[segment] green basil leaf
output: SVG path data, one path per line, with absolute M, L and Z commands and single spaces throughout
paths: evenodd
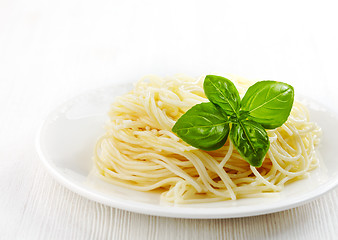
M 242 110 L 250 112 L 248 118 L 249 118 L 261 124 L 264 128 L 268 129 L 272 129 L 276 128 L 280 126 L 286 121 L 290 114 L 294 99 L 294 91 L 293 87 L 285 83 L 273 81 L 262 81 L 256 83 L 249 88 L 246 93 L 242 100 L 241 104 Z
M 270 144 L 268 136 L 266 130 L 259 124 L 253 121 L 249 120 L 243 120 L 236 123 L 232 124 L 230 135 L 232 141 L 235 147 L 243 158 L 251 165 L 255 167 L 259 167 L 262 165 L 263 159 L 267 152 L 269 148 Z
M 238 113 L 240 106 L 240 97 L 238 92 L 234 84 L 229 80 L 223 77 L 212 75 L 207 75 L 205 78 L 203 87 L 206 95 L 209 100 L 213 103 L 219 106 L 229 115 Z
M 197 148 L 204 150 L 215 150 L 223 146 L 227 139 L 229 131 L 229 125 L 227 121 L 228 120 L 224 113 L 216 106 L 210 102 L 198 104 L 194 106 L 178 119 L 172 130 L 175 133 L 183 140 L 189 144 Z

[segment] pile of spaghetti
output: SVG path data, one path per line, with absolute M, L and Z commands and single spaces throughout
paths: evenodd
M 99 139 L 96 146 L 94 159 L 97 172 L 107 181 L 120 186 L 141 191 L 162 190 L 161 198 L 166 201 L 178 204 L 187 203 L 197 203 L 230 200 L 241 198 L 260 197 L 270 196 L 282 190 L 285 184 L 306 177 L 309 171 L 318 166 L 315 149 L 320 140 L 320 128 L 314 123 L 309 121 L 308 110 L 300 103 L 295 101 L 289 118 L 281 127 L 271 130 L 267 130 L 270 142 L 270 147 L 261 167 L 257 168 L 250 166 L 237 152 L 229 139 L 223 147 L 214 151 L 205 151 L 197 149 L 187 144 L 174 134 L 171 130 L 177 120 L 188 110 L 196 104 L 208 101 L 204 94 L 203 87 L 203 78 L 196 79 L 185 76 L 178 75 L 170 78 L 162 78 L 155 76 L 148 76 L 138 82 L 132 91 L 120 97 L 112 104 L 109 114 L 110 119 L 106 126 L 106 134 Z M 252 82 L 236 77 L 229 77 L 234 83 L 242 97 Z

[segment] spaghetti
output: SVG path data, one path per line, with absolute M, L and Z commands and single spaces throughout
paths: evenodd
M 180 75 L 166 79 L 155 76 L 148 76 L 138 82 L 132 91 L 118 98 L 111 107 L 109 114 L 110 119 L 106 126 L 106 134 L 100 138 L 96 145 L 94 159 L 98 174 L 111 183 L 132 189 L 141 191 L 162 190 L 161 196 L 163 200 L 177 204 L 211 202 L 242 198 L 271 196 L 282 190 L 285 184 L 306 177 L 307 173 L 319 165 L 314 148 L 319 144 L 321 129 L 314 123 L 309 121 L 309 117 L 306 107 L 295 100 L 289 119 L 280 127 L 272 130 L 267 130 L 270 142 L 270 147 L 261 167 L 257 168 L 250 166 L 238 153 L 229 139 L 223 147 L 214 151 L 205 151 L 194 148 L 183 141 L 171 131 L 173 126 L 179 117 L 196 104 L 208 101 L 204 94 L 203 87 L 203 78 L 196 79 Z M 244 79 L 230 76 L 242 97 L 251 83 Z

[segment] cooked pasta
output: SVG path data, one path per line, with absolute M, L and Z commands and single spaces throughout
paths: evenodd
M 106 125 L 106 134 L 99 139 L 95 148 L 94 160 L 98 174 L 111 183 L 139 191 L 162 190 L 161 196 L 162 200 L 176 204 L 210 202 L 244 198 L 273 196 L 277 192 L 282 190 L 285 184 L 306 177 L 309 171 L 317 167 L 319 163 L 316 157 L 315 147 L 319 144 L 321 131 L 317 125 L 309 120 L 307 108 L 299 102 L 295 101 L 289 118 L 281 127 L 271 130 L 267 130 L 270 142 L 270 147 L 261 167 L 257 168 L 250 166 L 238 153 L 229 139 L 223 147 L 214 151 L 204 151 L 191 146 L 184 142 L 171 131 L 173 126 L 179 117 L 196 104 L 209 101 L 204 95 L 203 86 L 203 77 L 197 79 L 180 75 L 168 78 L 163 78 L 155 76 L 148 76 L 138 82 L 132 91 L 117 98 L 109 112 L 109 120 Z M 235 84 L 242 97 L 252 82 L 233 76 L 229 77 Z

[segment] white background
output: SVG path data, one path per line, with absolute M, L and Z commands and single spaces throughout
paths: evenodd
M 278 213 L 255 217 L 221 220 L 188 220 L 154 217 L 122 211 L 93 202 L 67 190 L 50 177 L 40 162 L 35 151 L 34 140 L 38 127 L 48 112 L 71 97 L 90 89 L 124 81 L 132 82 L 146 74 L 170 75 L 176 73 L 184 73 L 196 76 L 209 73 L 231 73 L 251 78 L 280 80 L 292 84 L 297 92 L 310 97 L 324 104 L 333 111 L 337 111 L 338 98 L 337 93 L 338 33 L 337 28 L 338 16 L 335 1 L 114 1 L 64 0 L 54 1 L 32 0 L 0 0 L 0 233 L 0 239 L 226 239 L 334 239 L 338 233 L 338 189 L 334 190 L 315 201 L 298 208 Z

